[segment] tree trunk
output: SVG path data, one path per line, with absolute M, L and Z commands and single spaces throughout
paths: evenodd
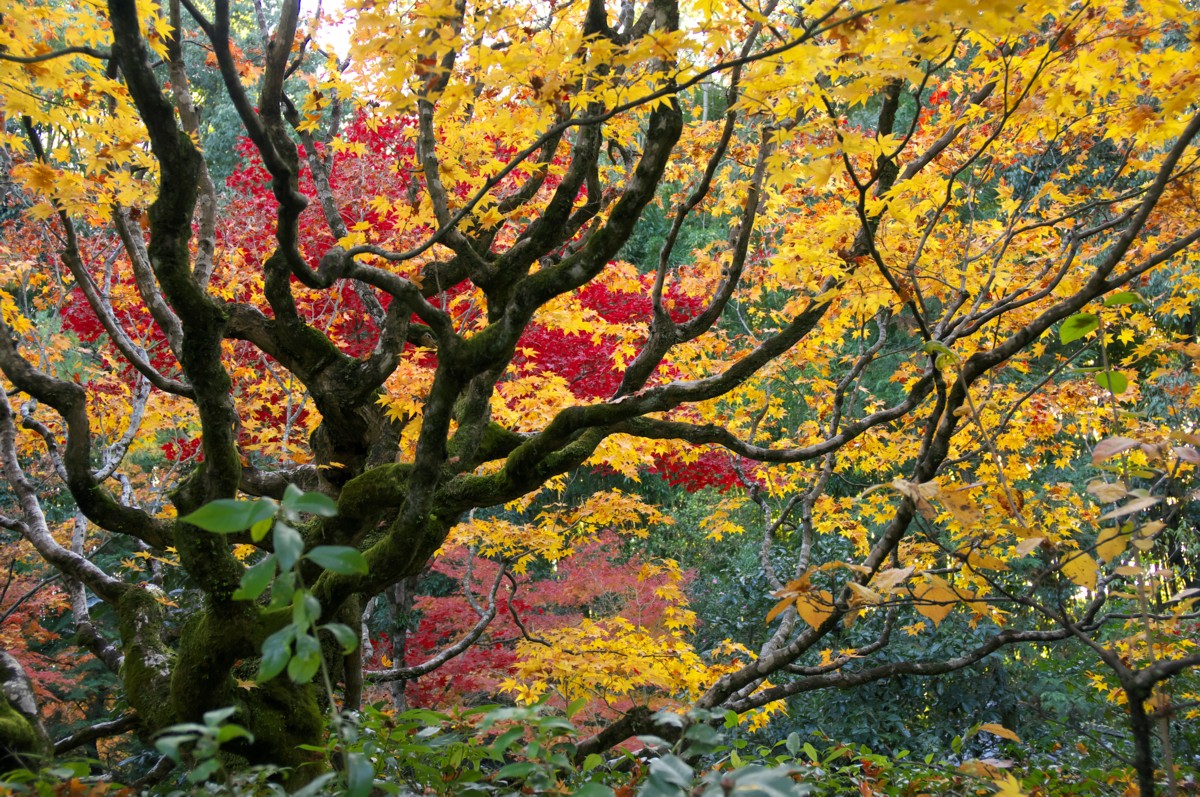
M 20 663 L 9 653 L 0 651 L 0 773 L 20 768 L 35 769 L 53 753 L 53 746 L 41 722 L 31 681 Z
M 1148 692 L 1125 687 L 1129 708 L 1130 727 L 1134 745 L 1134 767 L 1137 775 L 1140 797 L 1152 797 L 1156 794 L 1155 771 L 1152 743 L 1154 732 L 1152 723 L 1145 710 L 1144 702 L 1149 696 Z

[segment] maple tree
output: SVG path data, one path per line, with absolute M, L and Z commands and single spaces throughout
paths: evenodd
M 1151 612 L 1144 595 L 1173 579 L 1137 557 L 1169 544 L 1166 519 L 1097 531 L 1093 523 L 1138 517 L 1195 465 L 1194 335 L 1177 335 L 1162 319 L 1190 311 L 1195 287 L 1198 26 L 1187 4 L 1150 0 L 1122 9 L 1066 2 L 732 3 L 503 4 L 350 2 L 330 21 L 283 2 L 270 26 L 262 6 L 116 0 L 78 10 L 43 1 L 5 11 L 0 43 L 0 109 L 6 170 L 0 463 L 11 492 L 1 521 L 62 574 L 79 638 L 120 679 L 141 735 L 236 704 L 255 737 L 236 749 L 254 763 L 311 764 L 325 724 L 315 691 L 278 670 L 255 681 L 253 661 L 293 620 L 358 628 L 365 603 L 422 573 L 437 550 L 480 561 L 474 577 L 489 585 L 460 639 L 429 660 L 440 665 L 479 640 L 493 620 L 506 572 L 592 553 L 609 527 L 640 534 L 663 519 L 633 494 L 608 491 L 572 504 L 556 501 L 570 473 L 585 471 L 726 491 L 703 525 L 714 538 L 745 531 L 748 507 L 761 514 L 763 589 L 779 598 L 760 650 L 694 651 L 678 564 L 643 560 L 659 609 L 637 621 L 615 614 L 553 629 L 517 647 L 501 685 L 516 698 L 649 695 L 577 745 L 580 758 L 660 727 L 651 709 L 664 704 L 754 713 L 809 691 L 960 669 L 1006 646 L 1087 638 L 1117 675 L 1136 724 L 1141 792 L 1155 789 L 1144 706 L 1158 685 L 1199 662 L 1186 637 L 1169 649 L 1150 637 L 1191 620 L 1190 595 Z M 297 490 L 323 495 L 291 532 L 265 533 L 277 503 L 244 503 L 250 522 L 220 536 L 185 520 L 207 504 L 242 496 L 294 502 Z M 892 632 L 930 633 L 955 610 L 985 630 L 983 642 L 941 659 L 886 660 Z M 220 102 L 232 106 L 243 128 L 242 163 L 223 190 L 211 178 L 201 117 Z M 1124 481 L 1090 490 L 1099 501 L 1131 500 L 1105 514 L 1058 476 L 1090 450 L 1097 465 L 1126 454 Z M 1130 578 L 1146 641 L 1108 648 L 1096 636 L 1130 613 L 1106 610 Z M 618 259 L 652 203 L 670 220 L 649 263 Z M 1184 413 L 1145 421 L 1122 411 L 1169 377 Z M 341 654 L 324 651 L 352 707 L 363 690 L 361 652 Z M 293 581 L 257 602 L 291 533 L 300 540 Z M 353 32 L 345 58 L 319 49 L 330 28 Z M 88 592 L 111 608 L 115 628 L 92 622 Z M 88 557 L 92 545 L 112 546 L 121 565 Z M 361 553 L 362 570 L 328 552 L 349 547 Z M 1151 483 L 1137 495 L 1129 467 Z

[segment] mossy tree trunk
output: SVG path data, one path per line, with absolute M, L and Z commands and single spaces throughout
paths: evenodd
M 37 769 L 53 753 L 53 746 L 42 723 L 32 683 L 21 664 L 8 652 L 0 651 L 0 773 L 18 768 Z

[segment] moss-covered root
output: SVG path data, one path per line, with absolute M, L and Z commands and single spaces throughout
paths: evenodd
M 0 773 L 19 768 L 36 768 L 42 760 L 50 757 L 53 748 L 40 719 L 31 681 L 20 663 L 9 653 L 0 651 L 0 743 Z

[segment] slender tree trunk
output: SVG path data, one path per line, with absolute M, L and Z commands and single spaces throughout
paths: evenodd
M 407 662 L 407 640 L 412 620 L 413 601 L 419 580 L 419 576 L 411 576 L 401 580 L 387 594 L 393 613 L 394 620 L 390 654 L 393 661 L 393 666 L 404 666 Z M 407 710 L 407 697 L 406 693 L 407 679 L 398 679 L 388 684 L 393 705 L 397 711 Z
M 1175 769 L 1173 751 L 1170 736 L 1170 707 L 1168 703 L 1158 720 L 1158 729 L 1163 752 L 1162 758 L 1167 781 L 1166 786 L 1167 797 L 1178 797 L 1178 784 Z
M 1125 687 L 1125 693 L 1128 701 L 1130 725 L 1134 746 L 1134 765 L 1138 782 L 1140 797 L 1152 797 L 1156 794 L 1155 771 L 1152 741 L 1154 734 L 1153 724 L 1145 709 L 1144 701 L 1150 696 L 1144 691 Z

